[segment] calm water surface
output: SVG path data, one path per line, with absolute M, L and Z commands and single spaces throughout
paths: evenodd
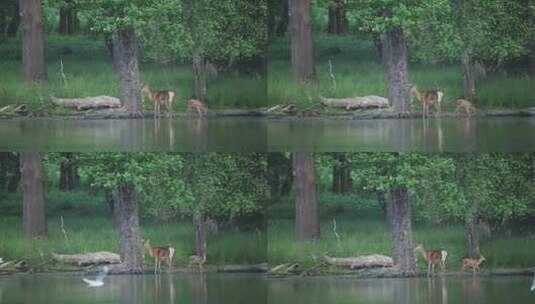
M 501 277 L 474 279 L 470 277 L 464 278 L 436 278 L 429 280 L 424 278 L 412 279 L 377 279 L 363 280 L 332 278 L 314 278 L 302 280 L 293 279 L 274 281 L 269 282 L 268 303 L 273 304 L 322 304 L 326 303 L 347 304 L 356 304 L 360 303 L 373 304 L 385 303 L 420 304 L 457 304 L 461 303 L 480 304 L 522 304 L 535 303 L 535 292 L 530 292 L 531 277 Z
M 241 303 L 260 304 L 316 304 L 335 303 L 339 304 L 376 303 L 395 303 L 414 304 L 425 303 L 450 304 L 465 303 L 480 304 L 535 303 L 535 292 L 530 292 L 531 277 L 505 277 L 483 278 L 460 277 L 425 279 L 371 279 L 367 280 L 340 278 L 306 278 L 270 279 L 260 275 L 234 274 L 177 274 L 171 275 L 163 274 L 159 276 L 150 275 L 138 276 L 107 276 L 104 287 L 96 288 L 86 287 L 80 276 L 64 275 L 45 275 L 0 277 L 0 303 L 127 303 L 131 304 L 144 303 L 188 303 L 204 304 L 208 303 L 229 304 Z
M 323 118 L 285 119 L 274 119 L 255 117 L 224 117 L 202 119 L 182 118 L 154 120 L 150 119 L 83 120 L 33 119 L 0 120 L 0 150 L 81 151 L 103 150 L 108 151 L 237 151 L 400 151 L 437 152 L 497 151 L 508 152 L 535 151 L 535 118 L 521 117 L 455 118 L 430 119 L 425 121 L 418 119 L 347 120 Z

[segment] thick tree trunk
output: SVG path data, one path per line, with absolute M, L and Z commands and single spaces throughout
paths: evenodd
M 296 232 L 296 239 L 299 241 L 303 241 L 313 239 L 319 239 L 320 235 L 319 216 L 317 200 L 314 163 L 311 153 L 299 152 L 293 152 L 293 170 L 295 194 L 296 216 L 295 228 Z
M 201 101 L 205 102 L 206 100 L 207 89 L 206 88 L 206 80 L 205 61 L 203 57 L 195 53 L 192 60 L 192 65 L 194 77 L 194 84 L 195 98 Z
M 315 71 L 313 51 L 313 44 L 310 11 L 310 0 L 289 0 L 289 6 L 292 37 L 291 46 L 292 44 L 292 55 L 291 53 L 293 77 L 295 81 L 302 83 L 313 81 L 315 78 Z
M 30 238 L 47 235 L 47 227 L 45 211 L 43 176 L 41 160 L 39 153 L 31 152 L 22 152 L 20 155 L 20 168 L 22 179 L 23 193 L 22 197 L 23 201 L 23 227 L 24 233 L 27 238 Z
M 207 234 L 206 219 L 206 215 L 201 212 L 196 212 L 193 216 L 194 225 L 195 229 L 195 254 L 201 258 L 205 258 L 207 254 Z
M 282 14 L 281 12 L 279 21 L 276 26 L 276 34 L 279 38 L 280 37 L 284 36 L 288 30 L 289 20 L 289 1 L 292 1 L 290 0 L 282 0 Z
M 334 153 L 335 163 L 333 164 L 332 187 L 332 193 L 349 193 L 352 189 L 352 185 L 351 172 L 349 164 L 347 159 L 343 153 Z
M 117 199 L 115 211 L 116 211 L 119 223 L 119 228 L 120 232 L 119 239 L 119 253 L 125 270 L 131 273 L 141 273 L 143 268 L 143 262 L 141 248 L 141 241 L 139 227 L 139 223 L 137 197 L 133 183 L 122 183 L 117 186 Z
M 7 192 L 10 193 L 14 193 L 17 191 L 21 177 L 20 162 L 20 156 L 15 156 L 15 165 L 13 168 L 13 173 L 7 184 Z
M 42 9 L 40 0 L 20 0 L 19 5 L 22 28 L 22 66 L 23 80 L 27 83 L 42 81 L 46 81 L 47 76 L 45 63 L 44 48 L 44 43 L 45 39 L 44 34 L 44 27 L 42 19 Z
M 480 257 L 479 244 L 479 237 L 477 229 L 478 222 L 477 217 L 470 213 L 466 216 L 465 223 L 465 229 L 466 247 L 467 253 L 466 251 L 466 256 L 476 259 Z
M 66 0 L 63 6 L 59 11 L 59 21 L 58 32 L 61 34 L 65 34 L 72 35 L 78 32 L 79 22 L 76 8 L 76 4 L 74 0 Z
M 124 27 L 119 29 L 115 35 L 113 44 L 114 52 L 114 64 L 119 82 L 120 99 L 122 104 L 128 113 L 135 115 L 142 112 L 141 93 L 141 87 L 139 78 L 138 61 L 138 45 L 133 28 L 129 27 Z
M 344 5 L 340 0 L 335 0 L 337 1 L 333 2 L 329 8 L 328 19 L 328 25 L 327 32 L 330 34 L 334 34 L 338 35 L 346 33 L 348 29 L 348 19 L 347 21 Z
M 470 100 L 474 100 L 476 94 L 475 87 L 475 83 L 473 70 L 473 66 L 469 50 L 463 50 L 461 57 L 461 62 L 463 78 L 463 95 L 465 99 Z
M 65 152 L 63 155 L 65 159 L 61 162 L 60 166 L 60 170 L 59 187 L 62 190 L 71 191 L 77 188 L 79 185 L 80 178 L 78 172 L 78 167 L 73 157 L 72 153 Z
M 412 237 L 411 217 L 410 206 L 407 187 L 401 186 L 395 186 L 390 189 L 391 201 L 391 229 L 393 237 L 393 243 L 392 256 L 394 261 L 394 265 L 398 267 L 401 272 L 408 276 L 414 275 L 416 270 L 415 259 Z
M 395 112 L 405 114 L 411 111 L 408 86 L 407 53 L 403 30 L 398 27 L 391 27 L 385 31 L 383 46 L 383 63 L 388 79 L 388 99 Z

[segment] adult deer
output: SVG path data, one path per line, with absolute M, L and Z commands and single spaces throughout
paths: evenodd
M 154 117 L 160 117 L 160 103 L 164 103 L 167 109 L 168 116 L 172 113 L 172 102 L 175 96 L 176 95 L 174 91 L 167 90 L 157 91 L 152 91 L 148 85 L 142 84 L 142 88 L 141 91 L 146 94 L 149 99 L 154 105 Z
M 448 254 L 446 250 L 442 249 L 434 250 L 426 250 L 421 243 L 414 250 L 421 253 L 424 259 L 428 263 L 427 272 L 427 276 L 430 276 L 435 270 L 435 265 L 439 263 L 443 272 L 445 269 L 445 265 L 446 259 Z
M 443 90 L 433 90 L 419 91 L 416 85 L 410 85 L 410 93 L 416 96 L 417 99 L 422 103 L 423 109 L 422 115 L 425 119 L 429 114 L 429 108 L 432 104 L 438 114 L 441 110 L 441 102 L 444 95 Z
M 146 239 L 143 243 L 144 248 L 148 251 L 151 257 L 155 258 L 155 264 L 154 273 L 161 272 L 161 261 L 164 260 L 167 262 L 169 269 L 172 269 L 172 260 L 176 249 L 169 245 L 155 247 L 151 247 L 150 240 Z

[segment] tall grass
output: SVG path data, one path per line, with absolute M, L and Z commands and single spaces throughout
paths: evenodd
M 379 254 L 390 255 L 392 247 L 392 237 L 378 206 L 371 205 L 371 200 L 353 200 L 353 205 L 362 207 L 349 207 L 350 202 L 331 195 L 326 196 L 320 195 L 319 203 L 320 211 L 321 240 L 300 243 L 295 241 L 294 226 L 293 218 L 287 216 L 294 210 L 291 202 L 284 200 L 270 207 L 268 230 L 268 260 L 270 264 L 275 265 L 292 262 L 298 262 L 305 267 L 316 266 L 325 254 L 336 256 L 352 256 L 372 254 Z M 483 267 L 489 269 L 523 267 L 532 267 L 535 263 L 535 240 L 524 235 L 506 236 L 497 235 L 489 239 L 481 240 L 481 252 L 487 259 Z M 445 248 L 448 252 L 447 269 L 454 271 L 460 269 L 460 258 L 465 255 L 464 226 L 460 223 L 452 223 L 448 225 L 435 225 L 423 223 L 413 223 L 413 237 L 415 244 L 423 244 L 426 249 Z M 426 266 L 421 256 L 417 256 L 418 266 L 422 268 Z M 336 221 L 336 232 L 339 236 L 339 242 L 335 236 L 334 221 Z
M 387 80 L 376 51 L 370 39 L 349 35 L 336 37 L 323 34 L 315 37 L 315 58 L 317 79 L 315 83 L 299 85 L 292 81 L 292 76 L 290 60 L 290 42 L 287 37 L 272 41 L 269 47 L 268 86 L 269 103 L 273 105 L 283 103 L 295 103 L 304 107 L 309 106 L 319 101 L 320 96 L 329 97 L 350 97 L 368 95 L 387 96 Z M 534 76 L 518 75 L 505 76 L 492 74 L 485 78 L 476 80 L 477 98 L 475 102 L 478 108 L 519 108 L 533 106 L 535 102 L 535 87 L 529 84 L 535 81 Z M 462 77 L 460 65 L 453 64 L 422 65 L 418 63 L 409 62 L 409 82 L 417 84 L 420 89 L 428 89 L 441 88 L 445 92 L 444 99 L 444 109 L 449 110 L 454 108 L 453 100 L 462 97 Z M 336 79 L 336 89 L 330 76 L 329 59 L 332 64 L 332 69 Z
M 28 104 L 32 108 L 39 108 L 49 104 L 51 95 L 62 97 L 83 97 L 101 95 L 118 96 L 118 85 L 111 58 L 106 49 L 102 38 L 82 36 L 72 37 L 63 37 L 55 35 L 47 36 L 46 51 L 46 59 L 48 78 L 47 84 L 40 84 L 28 85 L 22 82 L 20 52 L 20 40 L 12 39 L 0 45 L 0 71 L 0 106 L 21 102 Z M 251 108 L 264 106 L 268 103 L 265 88 L 266 80 L 259 76 L 255 77 L 222 73 L 217 79 L 207 79 L 207 98 L 210 108 Z M 140 73 L 141 81 L 149 85 L 152 89 L 159 90 L 167 89 L 176 91 L 176 101 L 173 105 L 175 110 L 185 110 L 185 100 L 193 95 L 193 81 L 190 63 L 179 62 L 163 65 L 150 62 L 141 62 L 140 67 Z M 60 71 L 60 60 L 63 64 L 66 80 L 64 84 Z M 149 101 L 145 100 L 145 107 L 150 107 Z
M 29 240 L 24 238 L 22 230 L 21 205 L 21 198 L 20 194 L 3 195 L 0 199 L 0 256 L 6 260 L 25 258 L 34 264 L 53 253 L 79 253 L 101 251 L 107 251 L 116 252 L 118 247 L 118 232 L 114 225 L 109 211 L 101 194 L 92 195 L 82 191 L 66 192 L 51 189 L 46 196 L 46 205 L 48 229 L 48 237 Z M 244 231 L 222 230 L 217 235 L 209 235 L 207 264 L 248 264 L 266 262 L 266 236 L 265 231 Z M 188 256 L 193 253 L 194 233 L 191 220 L 186 219 L 174 219 L 167 222 L 163 222 L 155 220 L 141 220 L 140 227 L 142 237 L 150 239 L 152 245 L 165 244 L 172 244 L 176 249 L 176 258 L 175 263 L 179 265 L 186 265 Z M 62 231 L 60 216 L 63 220 L 66 236 Z M 153 263 L 148 257 L 146 262 Z

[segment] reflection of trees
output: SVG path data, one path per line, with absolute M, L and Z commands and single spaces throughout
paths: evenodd
M 470 279 L 463 280 L 463 298 L 465 303 L 482 303 L 482 292 L 480 279 L 477 277 L 473 277 Z
M 208 299 L 207 292 L 206 276 L 204 272 L 200 271 L 198 273 L 192 274 L 187 275 L 186 277 L 189 284 L 192 295 L 192 303 L 197 304 L 206 304 Z

